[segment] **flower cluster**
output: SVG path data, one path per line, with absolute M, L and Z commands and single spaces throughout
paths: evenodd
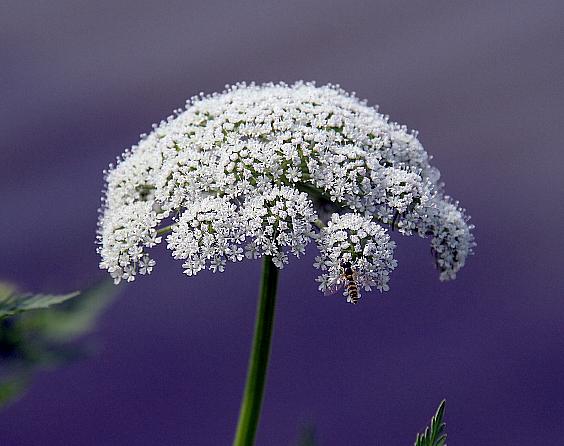
M 180 110 L 158 125 L 109 169 L 98 234 L 101 267 L 108 270 L 116 281 L 134 279 L 137 274 L 149 273 L 155 264 L 145 250 L 160 242 L 163 234 L 174 257 L 183 260 L 186 274 L 193 275 L 204 269 L 223 271 L 226 262 L 269 255 L 280 269 L 288 260 L 288 254 L 301 255 L 310 241 L 315 240 L 320 252 L 316 265 L 321 268 L 320 289 L 326 291 L 340 281 L 343 262 L 351 262 L 359 287 L 387 290 L 390 271 L 396 266 L 392 256 L 393 246 L 382 224 L 405 235 L 415 234 L 430 238 L 441 279 L 452 279 L 475 245 L 465 213 L 442 192 L 438 170 L 429 164 L 429 157 L 413 132 L 409 131 L 338 87 L 299 82 L 295 84 L 235 85 L 218 94 L 194 97 Z
M 148 202 L 136 202 L 118 207 L 113 212 L 104 214 L 104 224 L 100 229 L 100 239 L 104 241 L 99 251 L 102 256 L 100 267 L 108 270 L 117 284 L 122 279 L 129 282 L 134 280 L 136 273 L 147 274 L 151 272 L 155 263 L 143 249 L 150 248 L 161 242 L 161 237 L 157 236 L 157 232 L 155 228 L 158 224 L 160 219 L 152 208 L 152 204 Z
M 313 225 L 317 218 L 310 199 L 306 193 L 300 192 L 293 188 L 284 186 L 275 187 L 260 194 L 253 194 L 246 200 L 242 211 L 243 219 L 247 228 L 246 235 L 250 237 L 251 241 L 246 248 L 246 255 L 250 258 L 256 258 L 265 255 L 272 256 L 273 263 L 281 269 L 288 260 L 286 250 L 297 256 L 305 252 L 305 248 L 314 235 Z
M 371 217 L 353 213 L 349 213 L 341 215 L 334 213 L 326 226 L 321 231 L 317 243 L 320 255 L 316 257 L 315 266 L 323 272 L 317 280 L 320 284 L 320 290 L 328 294 L 344 286 L 349 279 L 345 277 L 343 265 L 349 264 L 354 272 L 353 279 L 357 286 L 369 291 L 374 287 L 382 291 L 388 290 L 389 274 L 396 266 L 398 262 L 392 257 L 395 244 L 390 238 L 385 229 L 374 221 Z
M 182 213 L 173 227 L 172 232 L 167 238 L 168 248 L 172 250 L 173 258 L 185 260 L 183 267 L 188 276 L 194 275 L 207 266 L 213 271 L 223 271 L 226 260 L 239 261 L 243 259 L 242 250 L 239 245 L 244 239 L 244 234 L 241 225 L 241 220 L 236 206 L 227 199 L 220 197 L 206 197 L 202 201 L 196 202 Z
M 432 236 L 431 248 L 436 260 L 436 265 L 440 273 L 440 279 L 445 280 L 454 279 L 458 271 L 464 266 L 466 258 L 474 245 L 473 238 L 470 231 L 472 226 L 467 225 L 466 219 L 456 204 L 451 203 L 447 198 L 446 200 L 438 201 L 434 207 L 430 207 L 427 214 L 423 216 L 420 232 L 422 236 Z

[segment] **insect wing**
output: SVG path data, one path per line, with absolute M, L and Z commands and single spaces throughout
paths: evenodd
M 329 296 L 337 294 L 343 287 L 344 286 L 344 282 L 342 279 L 338 279 L 326 288 L 326 289 L 323 293 L 325 296 Z

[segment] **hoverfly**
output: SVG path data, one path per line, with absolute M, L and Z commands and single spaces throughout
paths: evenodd
M 349 261 L 341 261 L 340 266 L 341 272 L 339 277 L 332 286 L 331 286 L 325 291 L 325 295 L 332 295 L 336 293 L 344 287 L 345 291 L 345 295 L 347 298 L 347 302 L 354 304 L 358 303 L 360 296 L 357 281 L 358 277 L 356 272 Z

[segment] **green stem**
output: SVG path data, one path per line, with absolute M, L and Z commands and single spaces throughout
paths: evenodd
M 278 274 L 278 270 L 273 263 L 270 256 L 265 256 L 263 266 L 260 294 L 255 323 L 255 330 L 251 355 L 248 367 L 245 389 L 239 414 L 237 429 L 233 446 L 253 446 L 259 419 L 269 357 L 270 345 L 273 327 Z
M 166 226 L 161 228 L 157 230 L 157 235 L 163 235 L 167 233 L 172 231 L 174 225 L 171 224 L 171 225 Z

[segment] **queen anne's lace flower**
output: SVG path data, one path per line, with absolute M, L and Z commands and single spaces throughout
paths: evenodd
M 240 244 L 244 238 L 245 229 L 236 205 L 232 203 L 225 197 L 208 197 L 194 203 L 182 213 L 173 227 L 172 232 L 167 238 L 168 248 L 172 250 L 174 258 L 186 260 L 183 266 L 187 275 L 194 275 L 206 267 L 213 271 L 223 271 L 226 260 L 235 261 L 242 260 L 243 256 Z
M 109 271 L 116 282 L 134 280 L 137 274 L 150 273 L 155 263 L 145 250 L 160 242 L 163 234 L 168 232 L 167 243 L 175 258 L 182 259 L 186 275 L 193 275 L 204 269 L 223 271 L 226 262 L 269 255 L 280 269 L 287 262 L 289 254 L 301 255 L 311 240 L 316 239 L 320 253 L 315 264 L 321 269 L 320 288 L 326 290 L 339 283 L 343 262 L 350 262 L 360 288 L 388 290 L 389 273 L 396 265 L 392 257 L 393 245 L 381 223 L 401 233 L 430 237 L 441 279 L 451 279 L 463 265 L 474 244 L 466 215 L 442 193 L 438 170 L 430 166 L 428 156 L 414 133 L 388 119 L 355 97 L 334 86 L 316 87 L 313 83 L 236 85 L 219 94 L 191 98 L 186 107 L 159 124 L 107 172 L 107 185 L 99 227 L 100 266 Z
M 263 254 L 271 256 L 275 265 L 281 268 L 289 260 L 285 251 L 286 247 L 293 254 L 298 256 L 304 252 L 306 246 L 314 235 L 313 224 L 317 218 L 310 199 L 307 194 L 290 187 L 283 186 L 265 190 L 259 194 L 252 194 L 248 196 L 243 207 L 242 215 L 247 227 L 246 234 L 253 238 L 247 247 L 247 257 L 252 258 Z
M 447 196 L 447 200 L 438 201 L 435 206 L 428 208 L 428 213 L 422 217 L 422 221 L 420 225 L 420 234 L 424 236 L 432 236 L 431 248 L 436 260 L 436 265 L 440 272 L 440 279 L 445 280 L 454 279 L 458 271 L 464 266 L 466 257 L 471 250 L 474 244 L 472 235 L 470 232 L 471 226 L 467 225 L 465 216 L 457 206 L 449 201 Z
M 347 279 L 343 274 L 343 264 L 350 264 L 354 273 L 354 280 L 358 286 L 370 291 L 373 286 L 381 291 L 388 290 L 389 273 L 396 267 L 397 262 L 393 257 L 393 251 L 395 244 L 390 238 L 385 229 L 375 222 L 371 217 L 353 213 L 349 213 L 341 215 L 335 213 L 327 225 L 320 232 L 317 243 L 320 254 L 316 259 L 315 266 L 323 272 L 318 278 L 320 291 L 327 292 L 345 285 Z
M 137 271 L 141 274 L 150 273 L 155 262 L 144 252 L 144 248 L 152 247 L 161 242 L 161 237 L 157 236 L 156 227 L 161 219 L 153 209 L 152 202 L 139 201 L 129 204 L 124 204 L 115 208 L 113 212 L 104 214 L 104 223 L 100 230 L 100 237 L 103 243 L 99 250 L 102 257 L 100 267 L 108 270 L 117 283 L 122 279 L 133 282 Z

